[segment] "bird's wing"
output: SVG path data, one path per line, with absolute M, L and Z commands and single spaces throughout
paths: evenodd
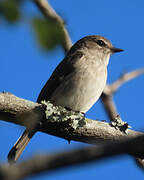
M 83 54 L 82 53 L 77 51 L 76 53 L 72 53 L 70 56 L 69 53 L 57 67 L 54 71 L 49 79 L 46 83 L 44 87 L 42 89 L 38 97 L 37 101 L 39 104 L 42 100 L 46 100 L 46 101 L 50 100 L 51 97 L 54 92 L 65 79 L 66 77 L 75 71 L 75 64 L 78 60 L 82 58 Z

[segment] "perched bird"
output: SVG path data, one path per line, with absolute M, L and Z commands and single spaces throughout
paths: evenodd
M 51 101 L 55 105 L 60 105 L 68 108 L 75 111 L 79 111 L 84 113 L 88 111 L 99 98 L 101 94 L 105 87 L 107 78 L 107 66 L 109 62 L 110 55 L 117 52 L 123 51 L 122 49 L 116 48 L 112 45 L 110 41 L 105 38 L 101 36 L 95 35 L 90 35 L 92 36 L 87 36 L 81 39 L 74 44 L 69 51 L 61 63 L 57 67 L 52 74 L 50 78 L 45 85 L 41 91 L 37 100 L 38 103 L 41 103 L 42 100 Z M 16 161 L 34 134 L 35 134 L 36 130 L 31 131 L 27 128 L 25 131 L 8 154 L 8 161 Z

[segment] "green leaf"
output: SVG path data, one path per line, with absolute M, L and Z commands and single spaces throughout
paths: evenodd
M 20 16 L 19 8 L 20 8 L 19 6 L 21 2 L 21 0 L 5 0 L 1 2 L 0 3 L 0 15 L 1 15 L 9 22 L 14 22 L 18 20 L 19 20 Z
M 57 23 L 54 22 L 50 20 L 47 20 L 38 18 L 34 18 L 32 21 L 33 26 L 37 36 L 37 38 L 41 46 L 46 50 L 51 50 L 57 46 L 58 45 L 62 44 L 63 38 L 63 34 L 61 26 Z

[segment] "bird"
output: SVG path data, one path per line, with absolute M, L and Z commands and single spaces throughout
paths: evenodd
M 107 79 L 107 68 L 109 61 L 111 55 L 115 53 L 123 51 L 122 49 L 114 47 L 111 42 L 104 37 L 97 35 L 90 35 L 85 37 L 84 37 L 76 42 L 69 50 L 64 58 L 56 68 L 45 85 L 42 89 L 38 97 L 37 102 L 40 103 L 44 100 L 49 101 L 55 105 L 58 105 L 72 109 L 70 110 L 86 113 L 100 97 L 105 87 Z M 8 155 L 8 162 L 16 162 L 30 140 L 36 132 L 38 130 L 30 130 L 27 128 L 22 135 L 15 144 L 11 150 Z

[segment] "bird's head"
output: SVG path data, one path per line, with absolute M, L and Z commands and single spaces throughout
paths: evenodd
M 77 41 L 72 47 L 69 52 L 69 54 L 75 54 L 78 50 L 78 52 L 82 52 L 85 55 L 90 57 L 90 59 L 92 58 L 97 60 L 101 60 L 105 64 L 107 65 L 109 60 L 110 55 L 114 54 L 115 53 L 123 51 L 122 49 L 114 47 L 110 41 L 103 37 L 98 35 L 89 35 L 91 36 L 87 36 Z

